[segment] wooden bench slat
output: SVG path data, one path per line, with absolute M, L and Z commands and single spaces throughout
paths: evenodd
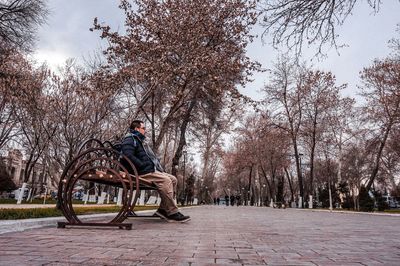
M 109 185 L 122 186 L 121 184 L 121 180 L 110 172 L 107 173 L 107 172 L 96 169 L 95 171 L 89 171 L 91 172 L 84 174 L 86 175 L 82 175 L 80 179 Z M 156 190 L 157 188 L 153 183 L 145 179 L 139 177 L 140 189 L 143 190 Z M 121 177 L 122 176 L 125 183 L 129 183 L 129 180 L 124 176 L 127 175 L 123 172 L 120 172 Z M 136 177 L 132 175 L 131 176 L 134 185 L 135 183 L 136 185 Z

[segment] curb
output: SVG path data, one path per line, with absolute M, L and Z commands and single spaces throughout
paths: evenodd
M 385 213 L 367 212 L 363 212 L 349 211 L 331 210 L 333 211 L 328 210 L 314 209 L 304 209 L 292 208 L 298 211 L 303 211 L 322 212 L 336 213 L 345 214 L 353 214 L 366 215 L 385 216 L 400 217 L 400 214 L 392 213 Z
M 59 217 L 39 218 L 30 219 L 12 220 L 6 220 L 0 221 L 0 235 L 3 234 L 13 232 L 21 232 L 30 229 L 45 227 L 56 227 L 58 221 L 62 221 L 66 222 L 65 216 L 57 216 Z M 83 220 L 96 220 L 105 218 L 109 217 L 113 217 L 118 213 L 108 213 L 104 214 L 100 214 L 82 215 L 78 216 Z M 146 210 L 142 211 L 135 212 L 139 214 L 151 213 L 156 210 Z

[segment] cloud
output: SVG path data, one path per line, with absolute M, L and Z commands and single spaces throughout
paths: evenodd
M 37 50 L 33 57 L 40 62 L 47 61 L 50 67 L 55 70 L 60 63 L 62 66 L 66 59 L 70 58 L 74 58 L 81 62 L 83 61 L 83 57 L 89 57 L 95 50 L 99 50 L 105 43 L 99 36 L 99 32 L 90 32 L 89 28 L 93 26 L 93 19 L 98 16 L 99 22 L 103 22 L 111 26 L 113 30 L 117 31 L 124 22 L 124 16 L 122 12 L 118 7 L 118 1 L 104 0 L 87 0 L 83 1 L 75 0 L 66 1 L 62 0 L 48 0 L 50 12 L 48 19 L 47 24 L 39 29 L 38 34 Z
M 58 67 L 63 66 L 65 63 L 67 59 L 72 58 L 72 56 L 59 50 L 58 51 L 42 50 L 38 50 L 34 53 L 33 58 L 40 64 L 44 64 L 48 65 L 48 67 L 54 71 L 56 71 Z
M 34 57 L 39 61 L 47 61 L 52 68 L 64 63 L 67 58 L 75 58 L 81 63 L 83 57 L 88 57 L 101 47 L 106 47 L 106 43 L 100 39 L 99 32 L 90 32 L 89 28 L 93 25 L 93 20 L 96 16 L 99 22 L 107 24 L 115 31 L 122 31 L 125 18 L 123 13 L 118 7 L 119 1 L 111 0 L 49 0 L 49 5 L 51 12 L 47 25 L 43 26 L 38 33 L 39 41 L 37 45 L 38 49 Z M 339 50 L 340 56 L 334 48 L 329 51 L 328 58 L 320 62 L 313 62 L 314 66 L 325 71 L 331 71 L 336 75 L 338 84 L 349 83 L 349 87 L 344 94 L 355 97 L 359 81 L 359 72 L 365 67 L 371 64 L 373 59 L 387 56 L 389 52 L 387 41 L 395 35 L 396 23 L 399 23 L 400 5 L 398 1 L 384 1 L 381 6 L 379 13 L 373 15 L 370 7 L 364 2 L 359 3 L 354 10 L 353 15 L 349 16 L 344 25 L 338 28 L 339 37 L 338 43 L 348 43 L 349 47 Z M 278 53 L 267 44 L 263 45 L 259 36 L 248 48 L 248 53 L 251 58 L 260 62 L 264 68 L 270 68 Z M 254 77 L 255 81 L 240 89 L 245 94 L 255 99 L 261 99 L 261 95 L 258 91 L 268 79 L 267 73 L 255 73 Z M 316 51 L 310 51 L 304 60 L 309 60 Z M 256 28 L 254 33 L 261 34 L 262 29 Z

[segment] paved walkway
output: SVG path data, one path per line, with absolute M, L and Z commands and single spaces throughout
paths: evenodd
M 213 264 L 226 265 L 377 265 L 400 265 L 400 217 L 320 212 L 306 210 L 261 208 L 257 207 L 237 207 L 203 206 L 183 210 L 192 216 L 192 220 L 185 224 L 167 223 L 161 220 L 147 219 L 133 220 L 134 230 L 73 228 L 61 229 L 50 227 L 0 235 L 0 265 L 73 265 L 77 264 L 92 265 L 209 265 Z
M 40 208 L 55 208 L 56 206 L 56 204 L 0 204 L 0 210 L 3 209 L 21 209 Z M 87 207 L 85 208 L 91 207 L 96 207 L 94 208 L 103 207 L 117 206 L 114 204 L 75 204 L 72 206 L 79 207 Z

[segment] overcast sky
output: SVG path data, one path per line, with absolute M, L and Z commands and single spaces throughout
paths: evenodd
M 89 28 L 93 25 L 93 19 L 98 16 L 99 22 L 104 22 L 116 30 L 123 29 L 124 17 L 118 6 L 119 1 L 115 0 L 48 0 L 51 13 L 48 19 L 48 23 L 39 30 L 36 50 L 34 57 L 40 62 L 46 61 L 53 69 L 69 58 L 75 58 L 82 62 L 82 57 L 88 57 L 95 51 L 107 45 L 98 38 L 99 32 L 90 32 Z M 336 75 L 338 84 L 348 83 L 349 85 L 343 95 L 356 97 L 357 85 L 359 81 L 359 73 L 363 67 L 371 65 L 374 59 L 386 57 L 390 51 L 386 42 L 394 37 L 400 37 L 396 31 L 396 24 L 400 23 L 400 0 L 385 0 L 381 6 L 378 14 L 373 14 L 372 10 L 365 1 L 359 1 L 353 11 L 353 15 L 348 18 L 343 26 L 338 29 L 339 43 L 346 43 L 349 47 L 341 49 L 339 53 L 333 49 L 328 54 L 328 58 L 321 62 L 313 62 L 314 66 L 319 69 L 332 72 Z M 259 37 L 249 46 L 248 53 L 250 57 L 262 63 L 264 68 L 270 68 L 278 53 L 267 44 L 263 45 Z M 261 98 L 259 90 L 267 79 L 267 74 L 254 74 L 255 81 L 241 90 L 245 94 L 257 100 Z M 254 32 L 261 32 L 258 27 Z M 303 59 L 309 60 L 310 56 Z

